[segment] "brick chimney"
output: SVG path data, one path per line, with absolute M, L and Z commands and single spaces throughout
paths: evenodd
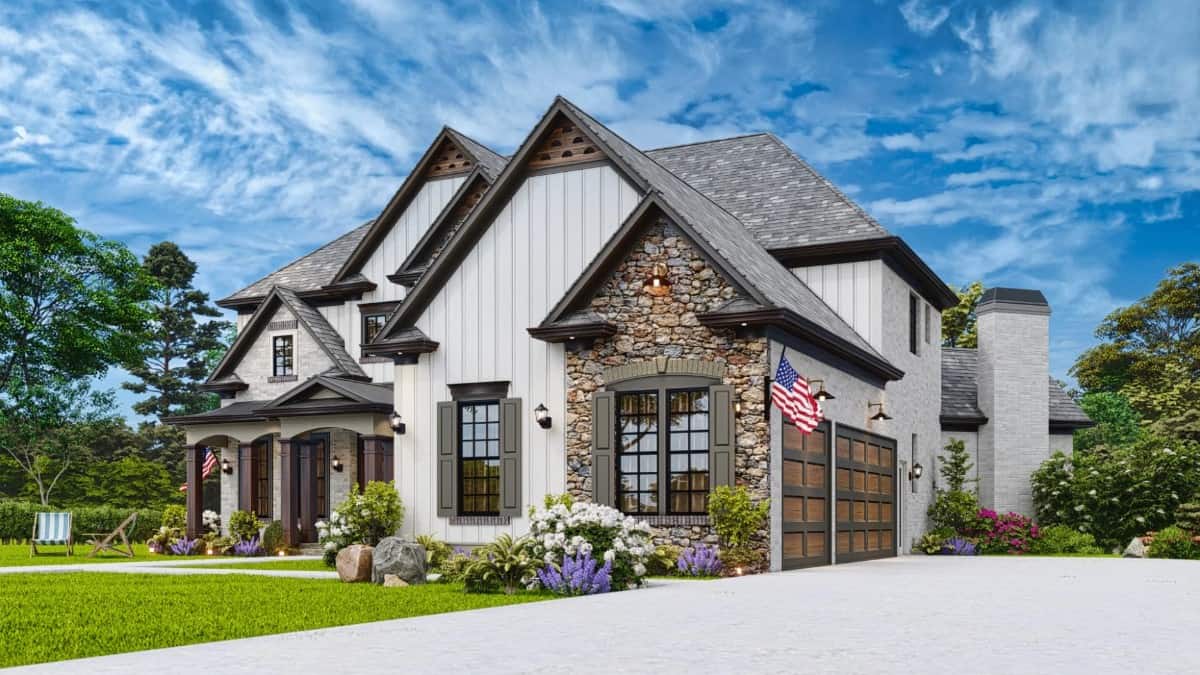
M 981 504 L 1001 512 L 1013 511 L 1032 516 L 1033 506 L 1030 476 L 1050 454 L 1049 425 L 1049 326 L 1050 308 L 1041 291 L 1009 288 L 992 288 L 985 291 L 977 305 L 978 353 L 978 405 L 989 421 L 979 428 L 978 447 L 979 492 Z

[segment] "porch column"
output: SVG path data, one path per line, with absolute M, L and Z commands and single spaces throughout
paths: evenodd
M 299 514 L 302 524 L 299 529 L 301 536 L 311 539 L 312 533 L 307 530 L 316 520 L 316 496 L 314 492 L 315 482 L 315 464 L 312 456 L 315 449 L 314 443 L 310 442 L 299 443 Z
M 201 474 L 203 464 L 204 446 L 196 445 L 185 445 L 186 477 L 187 490 L 185 496 L 187 525 L 186 529 L 188 538 L 195 538 L 200 535 L 203 527 L 202 521 L 203 489 Z
M 245 511 L 252 511 L 254 506 L 252 492 L 253 480 L 253 445 L 249 443 L 241 443 L 238 447 L 238 480 L 239 509 Z
M 363 442 L 364 482 L 377 481 L 389 481 L 394 480 L 393 469 L 393 438 L 385 436 L 363 436 Z
M 279 509 L 281 522 L 283 526 L 284 540 L 288 547 L 296 547 L 299 543 L 297 502 L 295 490 L 296 474 L 296 466 L 291 439 L 279 438 L 280 454 L 280 500 Z

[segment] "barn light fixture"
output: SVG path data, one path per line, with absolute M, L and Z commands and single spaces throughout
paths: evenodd
M 233 464 L 226 458 L 221 459 L 221 469 L 222 473 L 229 474 L 233 474 Z
M 912 466 L 909 472 L 909 480 L 911 481 L 920 479 L 923 473 L 923 466 L 919 462 L 915 462 Z
M 540 427 L 544 429 L 549 429 L 552 425 L 552 417 L 549 415 L 549 411 L 544 404 L 540 403 L 533 411 L 534 413 L 535 419 Z
M 398 412 L 394 410 L 389 416 L 388 420 L 391 428 L 396 435 L 404 435 L 406 432 L 406 425 Z
M 885 412 L 883 408 L 884 403 L 881 402 L 877 403 L 868 403 L 868 409 L 878 407 L 879 411 L 869 418 L 872 421 L 890 420 L 893 418 Z
M 331 462 L 331 466 L 334 471 L 340 473 L 344 470 L 344 465 L 338 456 L 334 455 Z
M 644 287 L 645 292 L 651 295 L 660 296 L 664 296 L 670 294 L 670 281 L 668 277 L 669 271 L 667 266 L 663 263 L 656 263 L 653 267 Z
M 826 390 L 824 380 L 822 379 L 813 379 L 809 381 L 810 386 L 819 384 L 819 390 L 814 395 L 817 401 L 822 402 L 836 399 L 836 397 Z

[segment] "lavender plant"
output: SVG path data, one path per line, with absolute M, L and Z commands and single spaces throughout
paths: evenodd
M 942 554 L 947 555 L 953 555 L 972 556 L 978 553 L 976 544 L 968 539 L 960 537 L 953 537 L 945 541 L 942 547 Z
M 233 547 L 233 555 L 238 556 L 251 557 L 264 555 L 264 548 L 260 545 L 258 536 L 253 536 L 248 540 L 244 540 L 236 542 Z
M 564 558 L 561 566 L 550 564 L 538 570 L 538 579 L 543 588 L 560 595 L 571 596 L 604 593 L 611 591 L 612 560 L 608 560 L 601 566 L 590 554 L 581 552 Z
M 719 558 L 718 547 L 699 544 L 697 546 L 684 549 L 677 561 L 677 568 L 680 574 L 688 576 L 701 577 L 719 576 L 721 568 L 721 562 Z
M 200 539 L 190 539 L 185 537 L 172 541 L 169 547 L 172 554 L 175 555 L 186 556 L 194 554 L 200 542 Z

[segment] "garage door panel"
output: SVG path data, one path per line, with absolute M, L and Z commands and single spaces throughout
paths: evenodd
M 807 436 L 785 421 L 783 437 L 783 503 L 782 507 L 783 531 L 783 569 L 793 569 L 828 564 L 830 560 L 828 539 L 831 529 L 829 470 L 828 466 L 829 454 L 827 425 L 823 425 Z
M 894 441 L 849 428 L 838 427 L 834 447 L 845 450 L 845 457 L 837 459 L 836 475 L 837 559 L 839 563 L 895 556 L 896 512 L 894 502 L 895 467 L 895 450 Z

